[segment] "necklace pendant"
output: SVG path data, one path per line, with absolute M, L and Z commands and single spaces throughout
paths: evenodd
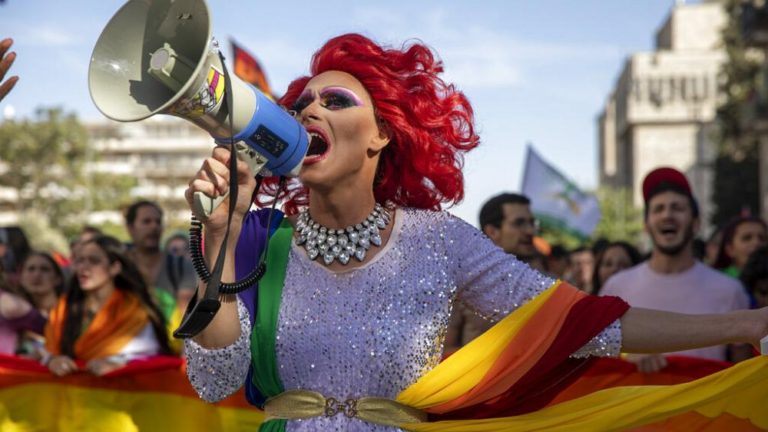
M 366 254 L 366 249 L 362 248 L 364 247 L 360 247 L 355 250 L 355 257 L 358 261 L 362 262 L 365 258 Z

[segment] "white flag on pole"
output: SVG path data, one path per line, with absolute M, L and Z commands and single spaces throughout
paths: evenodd
M 522 193 L 530 198 L 532 211 L 542 222 L 546 226 L 564 230 L 580 237 L 589 237 L 599 222 L 601 215 L 598 201 L 595 195 L 582 192 L 576 185 L 551 165 L 542 159 L 532 146 L 528 144 L 522 187 Z

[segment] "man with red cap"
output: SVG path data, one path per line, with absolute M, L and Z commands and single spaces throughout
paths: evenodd
M 674 168 L 662 167 L 651 171 L 644 179 L 642 189 L 645 206 L 645 229 L 653 243 L 653 250 L 648 260 L 636 266 L 616 274 L 607 281 L 601 293 L 621 297 L 633 307 L 649 308 L 681 313 L 696 314 L 722 313 L 749 308 L 748 297 L 739 282 L 709 267 L 695 259 L 693 251 L 693 241 L 700 224 L 698 205 L 684 174 Z M 662 354 L 630 355 L 629 360 L 635 362 L 642 372 L 655 372 L 666 366 L 667 362 Z M 726 345 L 678 352 L 671 354 L 722 360 L 728 359 Z M 749 346 L 732 347 L 731 360 L 740 360 L 749 357 Z

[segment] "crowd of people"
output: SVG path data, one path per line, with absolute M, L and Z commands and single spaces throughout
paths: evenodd
M 766 300 L 768 260 L 768 228 L 763 220 L 756 216 L 735 215 L 731 221 L 716 229 L 710 237 L 719 240 L 708 258 L 702 248 L 696 248 L 700 222 L 697 203 L 686 177 L 680 172 L 670 168 L 660 168 L 648 174 L 644 184 L 645 228 L 653 248 L 646 253 L 627 241 L 601 238 L 568 251 L 563 245 L 536 246 L 535 237 L 540 234 L 528 197 L 514 193 L 503 193 L 489 199 L 480 210 L 479 223 L 486 235 L 506 252 L 514 255 L 531 266 L 558 279 L 565 280 L 591 294 L 618 296 L 635 306 L 695 314 L 717 313 L 768 306 Z M 451 352 L 466 344 L 490 328 L 492 324 L 459 304 L 454 312 L 446 341 L 446 349 Z M 670 354 L 724 361 L 740 361 L 756 355 L 748 344 L 694 349 Z M 633 354 L 623 357 L 637 364 L 642 372 L 657 372 L 667 365 L 665 354 Z M 657 203 L 662 192 L 677 200 L 669 211 L 667 202 Z
M 0 227 L 0 353 L 18 355 L 38 360 L 59 377 L 80 370 L 102 375 L 122 366 L 133 359 L 157 355 L 180 355 L 182 346 L 170 334 L 180 322 L 183 311 L 197 286 L 197 277 L 189 256 L 187 237 L 177 233 L 169 237 L 163 247 L 163 213 L 159 205 L 153 201 L 139 200 L 125 210 L 126 229 L 130 237 L 130 242 L 122 242 L 92 226 L 84 226 L 79 234 L 70 242 L 71 256 L 63 257 L 57 253 L 32 249 L 23 230 L 16 226 Z
M 70 265 L 64 267 L 48 253 L 32 250 L 19 228 L 0 228 L 0 349 L 37 359 L 60 377 L 80 370 L 102 376 L 139 357 L 185 353 L 191 384 L 206 401 L 220 400 L 245 385 L 250 401 L 266 411 L 269 427 L 314 430 L 392 430 L 406 424 L 434 421 L 425 414 L 453 415 L 469 422 L 476 404 L 498 402 L 501 390 L 470 373 L 477 355 L 492 363 L 493 349 L 470 352 L 462 347 L 478 335 L 490 347 L 489 333 L 502 335 L 508 348 L 529 360 L 515 368 L 499 367 L 501 379 L 511 386 L 522 375 L 535 390 L 569 375 L 570 360 L 631 353 L 641 372 L 655 372 L 665 367 L 664 353 L 716 345 L 706 357 L 738 361 L 753 355 L 752 347 L 768 331 L 768 309 L 747 311 L 765 305 L 768 280 L 766 223 L 755 217 L 741 218 L 724 227 L 714 260 L 703 264 L 694 254 L 694 240 L 700 224 L 697 202 L 683 173 L 667 167 L 650 172 L 643 184 L 646 231 L 654 245 L 644 261 L 634 245 L 608 239 L 569 251 L 553 246 L 545 256 L 537 247 L 539 227 L 528 197 L 510 192 L 493 198 L 480 210 L 480 231 L 440 209 L 463 199 L 462 155 L 479 144 L 469 99 L 439 77 L 443 66 L 427 46 L 415 41 L 400 49 L 383 47 L 362 35 L 348 34 L 329 40 L 312 58 L 311 75 L 293 81 L 281 101 L 313 137 L 299 177 L 285 190 L 268 178 L 260 191 L 252 174 L 240 163 L 236 177 L 240 187 L 230 238 L 226 204 L 209 215 L 195 215 L 202 221 L 207 262 L 219 248 L 227 252 L 221 279 L 231 282 L 258 263 L 265 240 L 269 245 L 267 273 L 255 297 L 222 295 L 220 308 L 208 327 L 182 346 L 172 344 L 169 334 L 200 284 L 185 253 L 185 238 L 173 237 L 161 248 L 163 211 L 154 201 L 136 201 L 125 212 L 128 245 L 87 226 L 72 244 Z M 229 151 L 218 146 L 189 183 L 187 199 L 199 191 L 214 197 L 229 192 Z M 446 400 L 444 410 L 408 399 L 403 394 L 433 391 L 420 380 L 427 374 L 462 386 L 468 373 L 476 382 Z M 264 191 L 275 193 L 286 209 L 271 225 L 263 221 L 267 210 L 251 211 L 252 200 L 265 205 Z M 0 83 L 13 60 L 9 40 L 0 42 Z M 621 418 L 621 410 L 643 411 L 634 402 L 620 407 L 600 406 Z M 521 313 L 537 327 L 511 330 Z M 507 426 L 503 410 L 487 414 L 486 419 Z M 16 83 L 13 79 L 0 85 L 0 99 Z M 589 422 L 600 423 L 602 416 L 590 407 Z M 447 353 L 453 370 L 437 367 Z M 660 412 L 671 413 L 676 409 L 661 404 Z M 552 317 L 565 316 L 567 326 Z M 504 393 L 514 407 L 514 395 Z

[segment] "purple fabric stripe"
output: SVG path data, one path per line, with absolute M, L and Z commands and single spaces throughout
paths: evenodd
M 235 267 L 236 277 L 238 280 L 245 277 L 258 265 L 259 259 L 266 243 L 267 226 L 269 215 L 271 210 L 267 209 L 260 209 L 255 211 L 251 211 L 246 214 L 236 248 L 235 257 Z M 238 294 L 249 312 L 251 325 L 254 324 L 257 299 L 257 287 L 254 286 Z M 283 214 L 276 210 L 272 222 L 272 231 L 281 223 Z

